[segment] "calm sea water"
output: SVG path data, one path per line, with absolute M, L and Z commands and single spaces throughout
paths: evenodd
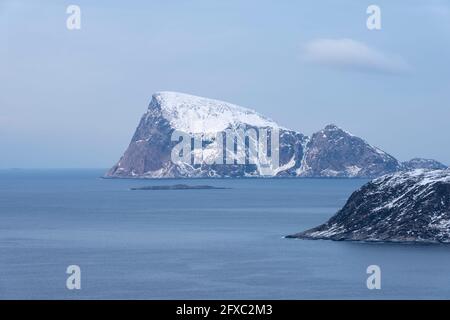
M 344 298 L 450 298 L 450 247 L 441 245 L 395 245 L 283 239 L 282 237 L 317 225 L 327 220 L 365 180 L 315 179 L 177 180 L 148 181 L 99 179 L 103 170 L 2 170 L 0 174 L 0 298 L 79 299 L 95 298 L 130 299 L 252 299 Z M 129 187 L 175 183 L 206 184 L 232 188 L 219 190 L 130 191 Z M 380 265 L 382 272 L 382 290 L 368 290 L 366 286 L 366 267 L 372 264 Z M 66 267 L 73 264 L 81 266 L 81 290 L 66 290 Z

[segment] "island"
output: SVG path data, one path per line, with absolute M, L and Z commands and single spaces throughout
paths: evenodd
M 386 175 L 371 181 L 352 194 L 342 209 L 325 223 L 309 230 L 287 236 L 285 238 L 343 240 L 348 241 L 388 242 L 425 243 L 450 243 L 450 170 L 429 170 L 420 169 L 416 170 Z
M 207 185 L 192 185 L 180 184 L 176 184 L 174 185 L 158 185 L 154 186 L 134 187 L 130 188 L 130 190 L 200 190 L 209 189 L 207 190 L 214 189 L 229 189 L 231 188 L 223 187 L 219 187 Z
M 286 128 L 254 110 L 223 101 L 177 92 L 164 91 L 153 94 L 147 110 L 142 117 L 124 154 L 110 170 L 105 174 L 103 178 L 149 179 L 172 178 L 206 178 L 288 177 L 303 178 L 375 178 L 386 174 L 420 168 L 431 169 L 442 169 L 448 167 L 435 160 L 416 158 L 403 163 L 391 155 L 358 136 L 352 134 L 334 124 L 329 124 L 322 129 L 308 136 L 296 130 Z M 235 144 L 226 141 L 234 141 L 242 132 L 249 139 L 245 150 L 249 151 L 250 141 L 254 144 L 262 144 L 259 140 L 251 139 L 251 132 L 265 132 L 270 128 L 271 132 L 279 131 L 275 140 L 279 147 L 279 163 L 272 166 L 263 165 L 267 159 L 256 157 L 246 164 L 227 160 L 227 155 L 235 155 Z M 193 138 L 201 136 L 200 143 L 191 142 L 191 156 L 187 156 L 183 161 L 173 161 L 172 152 L 178 143 L 179 136 L 171 137 L 174 132 L 183 133 Z M 203 156 L 201 163 L 194 163 L 199 154 Z M 216 139 L 228 135 L 224 140 Z

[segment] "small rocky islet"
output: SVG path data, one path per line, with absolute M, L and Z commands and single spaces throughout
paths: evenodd
M 228 189 L 230 188 L 205 185 L 192 185 L 180 184 L 176 184 L 174 185 L 157 185 L 153 186 L 133 187 L 129 189 L 132 190 L 202 190 L 221 189 Z

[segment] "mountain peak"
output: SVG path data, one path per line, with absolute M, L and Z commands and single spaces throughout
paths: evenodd
M 334 124 L 329 124 L 325 126 L 324 130 L 327 131 L 332 131 L 343 130 L 336 125 Z
M 418 169 L 432 169 L 436 170 L 440 169 L 444 169 L 448 168 L 447 166 L 433 159 L 417 158 L 413 158 L 412 160 L 406 161 L 402 163 L 405 169 L 409 170 Z
M 399 170 L 401 166 L 396 159 L 380 149 L 371 145 L 363 139 L 357 137 L 333 124 L 329 124 L 322 130 L 313 134 L 307 146 L 307 151 L 303 160 L 303 165 L 298 173 L 304 176 L 321 176 L 338 177 L 342 176 L 351 177 L 371 177 L 393 172 Z
M 257 127 L 279 127 L 277 123 L 263 116 L 251 109 L 245 108 L 228 102 L 176 92 L 164 91 L 153 94 L 149 109 L 157 107 L 161 109 L 163 115 L 175 129 L 191 133 L 196 133 L 217 132 L 222 131 L 229 127 L 233 127 L 239 124 L 245 124 Z
M 146 177 L 150 178 L 171 177 L 236 177 L 259 176 L 261 172 L 257 163 L 223 165 L 203 163 L 198 166 L 188 162 L 180 164 L 171 161 L 171 153 L 174 143 L 170 138 L 175 130 L 194 134 L 212 134 L 222 132 L 228 129 L 234 130 L 240 128 L 252 127 L 257 129 L 264 128 L 277 128 L 282 130 L 279 136 L 279 168 L 275 174 L 279 176 L 318 177 L 377 177 L 387 173 L 403 170 L 407 167 L 424 167 L 424 163 L 431 168 L 430 161 L 413 161 L 408 165 L 399 163 L 395 158 L 376 147 L 372 146 L 362 139 L 349 133 L 334 124 L 330 124 L 310 137 L 305 136 L 299 132 L 278 126 L 275 122 L 253 110 L 223 101 L 170 91 L 164 91 L 153 94 L 148 110 L 142 118 L 124 155 L 108 173 L 108 177 Z M 213 137 L 208 142 L 207 159 L 213 153 L 209 152 L 218 146 L 217 141 Z
M 325 128 L 321 131 L 324 133 L 332 133 L 334 132 L 344 134 L 351 136 L 355 136 L 353 134 L 349 132 L 334 124 L 329 124 L 325 126 Z

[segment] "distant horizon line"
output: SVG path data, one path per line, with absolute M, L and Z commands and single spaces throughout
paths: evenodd
M 110 168 L 106 167 L 102 168 L 103 167 L 0 167 L 0 170 L 107 170 Z

